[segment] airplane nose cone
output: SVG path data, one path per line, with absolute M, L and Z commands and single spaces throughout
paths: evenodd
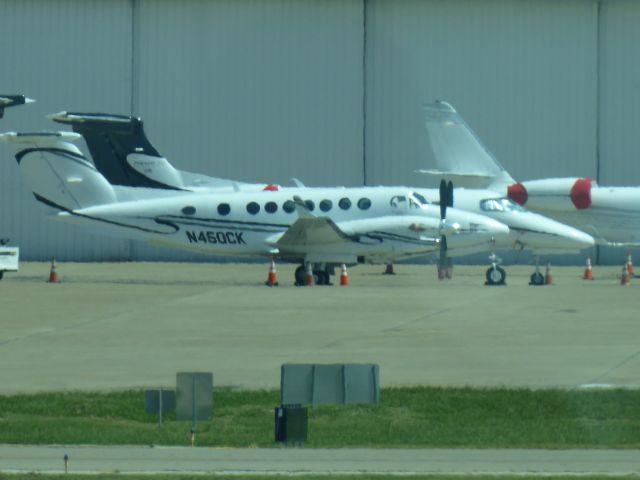
M 578 245 L 580 249 L 585 248 L 591 247 L 595 245 L 595 239 L 590 235 L 581 231 L 574 229 L 573 228 L 571 233 L 570 238 Z

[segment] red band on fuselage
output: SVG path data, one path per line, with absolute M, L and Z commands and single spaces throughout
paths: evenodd
M 263 191 L 277 191 L 279 190 L 278 186 L 273 184 L 269 184 L 263 188 Z
M 570 193 L 570 197 L 574 205 L 578 209 L 588 209 L 591 205 L 591 194 L 592 180 L 588 178 L 583 179 L 578 179 L 574 184 L 572 188 Z
M 520 183 L 516 183 L 518 184 L 513 184 L 508 187 L 507 192 L 507 196 L 512 200 L 520 205 L 525 205 L 528 199 L 528 193 L 525 187 Z

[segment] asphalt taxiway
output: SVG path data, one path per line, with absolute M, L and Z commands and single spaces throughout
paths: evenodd
M 172 473 L 232 475 L 279 475 L 284 476 L 316 474 L 350 475 L 381 474 L 402 476 L 431 474 L 474 475 L 482 474 L 491 475 L 524 474 L 548 477 L 562 475 L 602 475 L 637 476 L 640 469 L 640 450 L 561 450 L 429 449 L 310 449 L 290 448 L 256 449 L 168 447 L 138 447 L 18 446 L 0 446 L 0 471 L 18 473 L 34 472 L 47 473 L 64 473 L 64 455 L 68 456 L 67 470 L 71 473 L 116 473 L 120 475 L 134 473 Z
M 0 393 L 69 390 L 102 390 L 175 385 L 176 371 L 213 371 L 215 384 L 248 388 L 278 388 L 282 363 L 379 363 L 381 385 L 446 385 L 593 388 L 612 386 L 635 387 L 640 386 L 640 333 L 638 285 L 620 286 L 618 267 L 594 267 L 595 281 L 582 280 L 582 267 L 553 267 L 554 285 L 535 288 L 527 285 L 531 267 L 508 267 L 507 287 L 484 287 L 484 267 L 456 266 L 453 280 L 438 282 L 434 266 L 396 265 L 396 276 L 381 275 L 381 266 L 360 266 L 350 269 L 349 287 L 293 287 L 293 265 L 278 266 L 279 287 L 266 288 L 267 264 L 97 263 L 58 263 L 59 284 L 48 284 L 49 264 L 23 263 L 18 273 L 6 275 L 0 284 Z

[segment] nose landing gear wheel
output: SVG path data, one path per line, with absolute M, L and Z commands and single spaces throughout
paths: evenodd
M 535 286 L 540 286 L 545 284 L 545 280 L 544 276 L 541 272 L 537 271 L 530 276 L 530 283 L 528 284 Z
M 485 285 L 492 286 L 505 285 L 506 275 L 506 271 L 499 266 L 491 266 L 486 272 L 486 280 Z

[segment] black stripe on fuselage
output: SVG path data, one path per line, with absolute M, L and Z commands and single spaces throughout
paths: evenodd
M 282 224 L 268 223 L 249 221 L 230 220 L 222 219 L 208 219 L 200 217 L 191 217 L 168 215 L 163 215 L 159 218 L 176 219 L 180 224 L 199 226 L 207 227 L 213 224 L 222 224 L 228 228 L 233 228 L 231 225 L 237 224 L 242 225 L 264 227 L 269 227 L 278 229 L 289 228 L 292 224 Z
M 35 193 L 33 194 L 36 200 L 48 206 L 81 218 L 86 218 L 95 221 L 113 225 L 125 228 L 128 228 L 149 233 L 153 233 L 165 235 L 175 234 L 180 229 L 176 225 L 169 222 L 157 222 L 162 224 L 172 226 L 176 230 L 173 232 L 165 232 L 127 224 L 99 218 L 84 214 L 81 214 L 67 208 L 45 198 Z

